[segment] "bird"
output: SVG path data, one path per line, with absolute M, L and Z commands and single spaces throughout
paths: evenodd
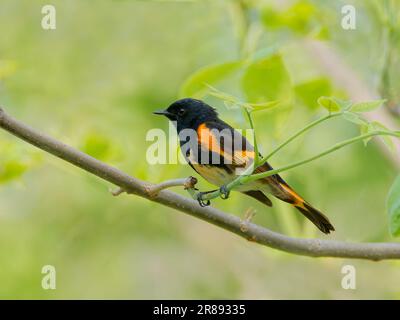
M 225 199 L 230 197 L 226 185 L 236 179 L 238 174 L 254 162 L 255 154 L 254 146 L 240 133 L 220 118 L 217 110 L 201 100 L 190 98 L 183 98 L 174 102 L 167 108 L 152 113 L 166 117 L 175 125 L 180 142 L 180 149 L 187 162 L 199 175 L 212 184 L 220 188 L 221 197 Z M 272 207 L 272 202 L 268 196 L 270 195 L 293 206 L 314 224 L 321 232 L 328 234 L 335 229 L 327 217 L 303 198 L 288 185 L 278 173 L 241 185 L 235 190 L 255 199 L 267 206 Z M 274 169 L 266 162 L 254 169 L 253 174 L 266 172 Z M 197 200 L 201 206 L 209 205 L 210 201 L 203 201 L 203 195 L 213 191 L 199 192 Z

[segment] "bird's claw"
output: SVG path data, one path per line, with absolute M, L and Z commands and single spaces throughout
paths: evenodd
M 221 186 L 219 192 L 220 190 L 220 197 L 225 200 L 226 199 L 228 199 L 230 194 L 230 191 L 227 189 L 226 185 L 222 185 L 224 186 Z
M 205 193 L 203 192 L 199 192 L 197 195 L 197 200 L 200 206 L 203 207 L 209 206 L 211 204 L 210 200 L 204 200 L 203 197 Z

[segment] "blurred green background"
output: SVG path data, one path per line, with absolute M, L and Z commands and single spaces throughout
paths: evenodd
M 280 109 L 257 113 L 256 124 L 258 138 L 264 153 L 323 112 L 317 107 L 316 99 L 324 94 L 347 98 L 346 90 L 335 86 L 328 75 L 323 74 L 302 44 L 305 39 L 318 39 L 331 45 L 371 88 L 379 88 L 383 61 L 382 48 L 387 40 L 382 17 L 385 13 L 382 1 L 350 1 L 357 8 L 357 29 L 348 31 L 341 29 L 341 7 L 349 1 L 218 1 L 176 1 L 90 0 L 50 1 L 57 9 L 57 30 L 43 30 L 41 9 L 48 1 L 2 0 L 0 7 L 0 103 L 13 116 L 136 177 L 156 183 L 166 179 L 191 175 L 191 168 L 184 165 L 148 165 L 144 154 L 149 145 L 145 134 L 152 128 L 168 129 L 168 122 L 152 115 L 152 111 L 167 106 L 191 88 L 188 81 L 196 71 L 207 66 L 248 59 L 268 59 L 279 52 L 280 60 L 290 78 L 290 101 Z M 196 299 L 211 298 L 258 299 L 325 299 L 400 298 L 400 263 L 395 261 L 373 262 L 326 258 L 314 259 L 287 254 L 247 242 L 223 230 L 181 213 L 135 196 L 112 197 L 108 192 L 113 186 L 36 149 L 0 130 L 0 298 L 51 298 Z M 215 206 L 242 217 L 249 206 L 258 210 L 254 222 L 293 236 L 326 238 L 361 242 L 376 241 L 397 241 L 389 235 L 385 204 L 387 193 L 398 171 L 373 142 L 366 147 L 361 143 L 282 175 L 305 197 L 329 216 L 337 231 L 329 237 L 322 235 L 292 209 L 275 201 L 273 208 L 267 208 L 239 194 L 232 195 L 229 201 L 214 200 Z M 270 162 L 276 167 L 312 155 L 337 141 L 358 134 L 358 129 L 353 124 L 337 119 L 323 125 L 286 149 Z M 204 97 L 218 109 L 222 117 L 239 129 L 246 125 L 239 110 L 227 110 L 222 102 L 214 98 Z M 242 88 L 240 71 L 223 79 L 217 86 L 230 93 L 246 99 L 246 90 Z M 341 268 L 347 264 L 355 265 L 357 272 L 357 290 L 343 290 Z M 57 268 L 57 290 L 43 290 L 41 268 L 50 264 Z M 284 87 L 289 80 L 272 74 L 266 84 Z M 400 62 L 392 58 L 388 74 L 398 74 Z M 391 79 L 393 100 L 400 86 L 397 79 Z M 199 185 L 203 190 L 211 187 L 202 180 Z M 392 49 L 398 53 L 398 41 L 394 39 Z

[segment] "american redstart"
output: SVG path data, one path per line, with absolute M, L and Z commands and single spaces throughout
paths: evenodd
M 225 186 L 234 180 L 240 172 L 254 162 L 254 148 L 245 137 L 219 118 L 216 110 L 201 100 L 186 98 L 173 103 L 165 110 L 157 111 L 153 113 L 165 116 L 175 124 L 180 141 L 181 150 L 189 165 L 200 175 L 209 182 L 219 187 L 222 195 L 229 196 Z M 292 205 L 297 209 L 323 232 L 327 234 L 335 230 L 326 216 L 313 207 L 294 191 L 278 174 L 276 174 L 239 186 L 237 190 L 259 201 L 268 206 L 272 206 L 272 202 L 265 194 L 271 194 L 277 198 Z M 254 169 L 254 173 L 263 173 L 273 168 L 266 163 Z M 199 205 L 208 205 L 209 203 L 202 200 L 203 193 L 199 193 Z

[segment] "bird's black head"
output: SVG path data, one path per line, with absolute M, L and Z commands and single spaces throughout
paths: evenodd
M 207 121 L 211 121 L 215 120 L 218 116 L 216 110 L 207 104 L 200 100 L 190 98 L 186 98 L 177 101 L 171 104 L 166 110 L 162 110 L 154 112 L 154 114 L 166 116 L 169 120 L 176 122 L 178 132 L 184 129 L 191 128 L 196 130 L 199 125 Z

